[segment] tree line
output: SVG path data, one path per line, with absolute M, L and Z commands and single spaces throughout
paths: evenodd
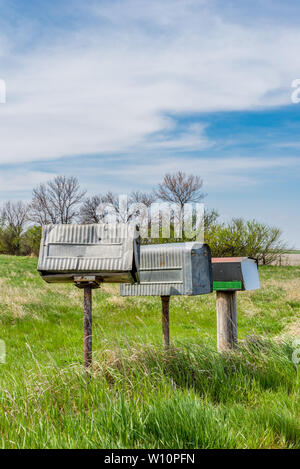
M 58 176 L 34 188 L 32 194 L 32 200 L 28 203 L 21 201 L 8 201 L 3 204 L 0 214 L 0 253 L 16 255 L 38 255 L 41 236 L 41 226 L 45 224 L 98 223 L 105 220 L 108 213 L 113 213 L 116 222 L 127 222 L 131 220 L 138 214 L 140 205 L 149 210 L 153 202 L 164 202 L 178 208 L 177 215 L 182 218 L 184 205 L 188 203 L 198 203 L 203 201 L 206 195 L 203 191 L 203 180 L 197 175 L 186 175 L 182 170 L 174 174 L 165 174 L 162 180 L 151 192 L 133 191 L 128 195 L 128 205 L 133 210 L 123 211 L 119 205 L 119 196 L 111 191 L 101 194 L 87 196 L 85 191 L 81 189 L 79 182 L 75 177 Z M 235 218 L 228 222 L 221 222 L 218 211 L 213 209 L 204 211 L 204 231 L 205 241 L 210 245 L 213 256 L 219 257 L 226 256 L 248 256 L 257 258 L 260 263 L 268 264 L 275 260 L 288 248 L 282 239 L 282 233 L 280 229 L 254 220 L 245 220 L 241 218 Z M 149 237 L 142 242 L 171 242 L 185 240 L 184 235 L 179 239 L 174 238 L 174 214 L 171 223 L 171 232 L 168 238 L 162 237 L 151 239 L 149 226 Z

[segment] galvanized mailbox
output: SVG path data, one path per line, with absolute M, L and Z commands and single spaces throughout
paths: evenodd
M 224 258 L 212 258 L 213 288 L 216 291 L 229 291 L 254 290 L 260 288 L 260 284 L 257 263 L 255 259 L 244 257 L 226 257 Z
M 50 283 L 55 282 L 75 282 L 79 286 L 88 282 L 98 284 L 105 282 L 139 282 L 139 240 L 135 226 L 126 224 L 109 225 L 105 224 L 93 224 L 91 225 L 47 225 L 43 227 L 38 266 L 38 270 L 44 280 Z
M 185 243 L 171 243 L 141 246 L 140 271 L 140 285 L 134 285 L 124 284 L 120 285 L 120 292 L 122 296 L 160 296 L 183 295 L 198 295 L 212 292 L 212 282 L 211 259 L 210 249 L 208 245 L 195 242 L 187 242 Z

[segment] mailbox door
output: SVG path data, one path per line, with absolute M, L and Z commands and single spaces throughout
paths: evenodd
M 213 278 L 213 290 L 243 290 L 243 281 L 241 267 L 241 262 L 218 262 L 212 264 Z
M 210 249 L 207 245 L 204 245 L 199 248 L 193 248 L 191 252 L 192 284 L 192 294 L 194 295 L 207 294 L 211 292 L 213 287 L 212 284 L 211 254 Z

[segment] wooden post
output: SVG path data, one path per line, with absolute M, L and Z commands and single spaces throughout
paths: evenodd
M 92 363 L 92 290 L 91 286 L 84 286 L 84 365 L 87 371 L 89 369 Z
M 220 352 L 232 349 L 236 347 L 237 343 L 237 298 L 236 291 L 216 291 L 217 313 L 217 343 L 218 351 Z
M 163 340 L 163 344 L 165 348 L 168 348 L 170 343 L 169 336 L 169 306 L 170 296 L 161 296 L 162 306 L 162 326 Z

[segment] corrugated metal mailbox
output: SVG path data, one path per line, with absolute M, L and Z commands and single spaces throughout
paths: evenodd
M 84 275 L 94 279 L 96 283 L 109 282 L 137 282 L 139 265 L 139 241 L 136 235 L 136 229 L 133 225 L 117 224 L 113 226 L 105 224 L 95 224 L 91 225 L 47 225 L 43 227 L 41 245 L 38 266 L 38 270 L 45 281 L 50 282 L 75 282 Z
M 212 281 L 211 258 L 210 248 L 207 245 L 199 243 L 189 242 L 187 243 L 176 243 L 141 246 L 140 273 L 140 284 L 131 285 L 127 284 L 120 285 L 120 292 L 122 296 L 161 296 L 162 306 L 162 322 L 163 342 L 166 349 L 169 345 L 169 301 L 171 295 L 200 295 L 212 292 Z
M 212 292 L 211 256 L 209 247 L 200 243 L 188 242 L 186 243 L 171 243 L 141 246 L 140 269 L 140 284 L 131 285 L 127 284 L 120 285 L 120 292 L 122 296 L 160 296 L 183 295 L 198 295 Z
M 257 263 L 255 259 L 244 257 L 226 257 L 224 258 L 212 258 L 213 288 L 216 291 L 225 291 L 254 290 L 260 288 L 260 284 Z

